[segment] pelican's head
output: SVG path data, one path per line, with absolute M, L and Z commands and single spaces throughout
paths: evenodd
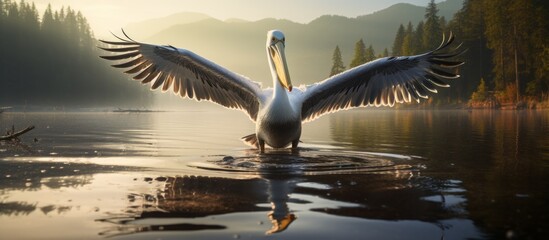
M 282 86 L 292 92 L 292 85 L 286 61 L 284 47 L 285 49 L 285 36 L 281 31 L 277 30 L 272 30 L 268 32 L 267 37 L 266 46 L 269 57 L 272 61 L 271 61 L 277 76 L 279 82 Z

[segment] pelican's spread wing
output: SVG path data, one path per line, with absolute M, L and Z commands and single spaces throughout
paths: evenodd
M 175 94 L 197 100 L 208 100 L 229 108 L 239 109 L 247 112 L 251 119 L 255 122 L 261 98 L 261 87 L 259 83 L 254 82 L 243 76 L 234 73 L 190 51 L 169 46 L 160 46 L 141 43 L 134 41 L 128 37 L 128 39 L 119 38 L 121 42 L 101 41 L 112 46 L 99 48 L 117 54 L 100 57 L 108 60 L 121 61 L 111 66 L 118 68 L 126 68 L 125 73 L 133 75 L 133 79 L 140 81 L 144 84 L 152 83 L 151 89 L 162 88 L 162 91 L 167 91 L 171 88 Z
M 413 99 L 419 102 L 419 98 L 428 98 L 428 92 L 437 93 L 436 87 L 448 87 L 449 85 L 440 79 L 454 79 L 460 76 L 454 72 L 464 62 L 450 60 L 450 58 L 460 55 L 465 51 L 458 51 L 459 46 L 448 52 L 443 52 L 454 39 L 451 34 L 447 41 L 443 40 L 442 44 L 437 49 L 421 55 L 401 57 L 394 57 L 382 58 L 351 69 L 327 79 L 319 83 L 308 86 L 301 97 L 302 105 L 302 121 L 310 121 L 325 114 L 349 108 L 365 106 L 392 106 L 396 103 L 409 102 Z

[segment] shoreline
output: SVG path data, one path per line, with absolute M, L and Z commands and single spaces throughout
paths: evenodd
M 468 109 L 482 109 L 505 110 L 542 110 L 549 109 L 549 100 L 544 101 L 530 100 L 514 102 L 509 102 L 501 103 L 497 101 L 490 101 L 474 102 L 472 101 L 467 104 Z
M 481 102 L 453 103 L 429 103 L 425 102 L 421 103 L 411 103 L 396 105 L 393 107 L 370 107 L 354 108 L 349 110 L 391 110 L 395 111 L 402 110 L 549 110 L 549 101 L 530 101 L 514 103 L 501 103 L 493 101 L 485 101 Z M 93 108 L 87 107 L 63 107 L 59 108 L 32 106 L 13 106 L 8 109 L 0 109 L 0 115 L 12 113 L 24 113 L 53 112 L 64 113 L 75 112 L 98 113 L 145 113 L 168 112 L 186 111 L 181 109 L 146 109 L 141 109 L 137 108 L 125 109 L 110 107 L 101 107 L 101 106 Z M 187 111 L 196 111 L 196 109 L 188 109 Z

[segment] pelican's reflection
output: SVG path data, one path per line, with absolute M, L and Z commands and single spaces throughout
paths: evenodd
M 304 161 L 307 153 L 266 154 L 243 159 L 247 165 L 254 165 L 254 171 L 231 176 L 239 178 L 231 178 L 204 176 L 182 176 L 145 178 L 151 188 L 147 191 L 129 194 L 126 214 L 112 216 L 102 220 L 116 224 L 101 233 L 109 236 L 144 232 L 177 231 L 181 232 L 200 231 L 218 232 L 225 234 L 235 231 L 247 231 L 251 234 L 273 234 L 282 232 L 295 227 L 295 221 L 313 221 L 310 214 L 322 213 L 339 216 L 386 220 L 417 220 L 438 224 L 439 219 L 449 219 L 462 216 L 465 197 L 459 181 L 448 182 L 420 176 L 415 170 L 396 165 L 391 172 L 383 165 L 383 171 L 365 174 L 341 174 L 337 171 L 333 174 L 316 174 L 305 167 Z M 316 162 L 329 161 L 330 155 L 318 156 Z M 308 213 L 299 220 L 294 212 L 304 212 Z M 236 165 L 242 159 L 234 159 Z M 260 223 L 250 226 L 250 222 Z M 265 226 L 263 222 L 268 222 L 270 226 Z M 376 159 L 367 159 L 363 161 L 373 161 Z
M 288 205 L 289 196 L 293 191 L 297 182 L 297 178 L 288 176 L 284 177 L 284 176 L 277 178 L 273 178 L 274 175 L 262 175 L 266 180 L 268 184 L 268 188 L 269 200 L 271 204 L 271 210 L 268 214 L 269 219 L 273 227 L 265 233 L 270 234 L 281 232 L 287 229 L 290 224 L 297 218 L 294 213 L 292 213 Z
M 128 204 L 127 215 L 115 215 L 98 221 L 113 223 L 117 225 L 104 230 L 99 234 L 109 236 L 132 234 L 143 232 L 178 231 L 200 231 L 204 230 L 213 231 L 234 228 L 232 222 L 216 221 L 221 216 L 233 213 L 245 214 L 249 218 L 242 218 L 237 221 L 245 222 L 258 217 L 257 213 L 264 213 L 262 219 L 257 219 L 260 223 L 259 227 L 264 227 L 262 222 L 270 222 L 270 228 L 265 228 L 265 234 L 273 234 L 286 230 L 297 217 L 287 205 L 296 185 L 301 179 L 300 170 L 286 169 L 281 173 L 279 167 L 276 171 L 268 169 L 259 169 L 259 175 L 253 175 L 246 179 L 235 179 L 218 177 L 196 176 L 182 176 L 147 178 L 145 180 L 159 187 L 156 194 L 133 193 L 128 195 Z
M 263 154 L 257 157 L 256 161 L 262 163 L 258 169 L 261 178 L 265 180 L 268 186 L 267 190 L 268 200 L 271 205 L 271 211 L 267 214 L 272 226 L 270 230 L 266 231 L 266 234 L 272 234 L 284 231 L 298 218 L 291 210 L 288 205 L 290 199 L 290 195 L 293 193 L 296 186 L 302 180 L 303 172 L 303 166 L 300 162 L 302 159 L 298 150 L 293 150 L 289 156 L 286 152 L 279 152 L 276 150 L 270 153 Z

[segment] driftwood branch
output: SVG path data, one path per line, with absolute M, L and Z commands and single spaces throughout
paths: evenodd
M 16 132 L 15 131 L 13 127 L 11 132 L 8 132 L 8 134 L 4 136 L 0 136 L 0 141 L 5 141 L 9 140 L 16 139 L 21 135 L 26 133 L 34 129 L 36 127 L 32 126 L 30 126 L 20 131 Z

